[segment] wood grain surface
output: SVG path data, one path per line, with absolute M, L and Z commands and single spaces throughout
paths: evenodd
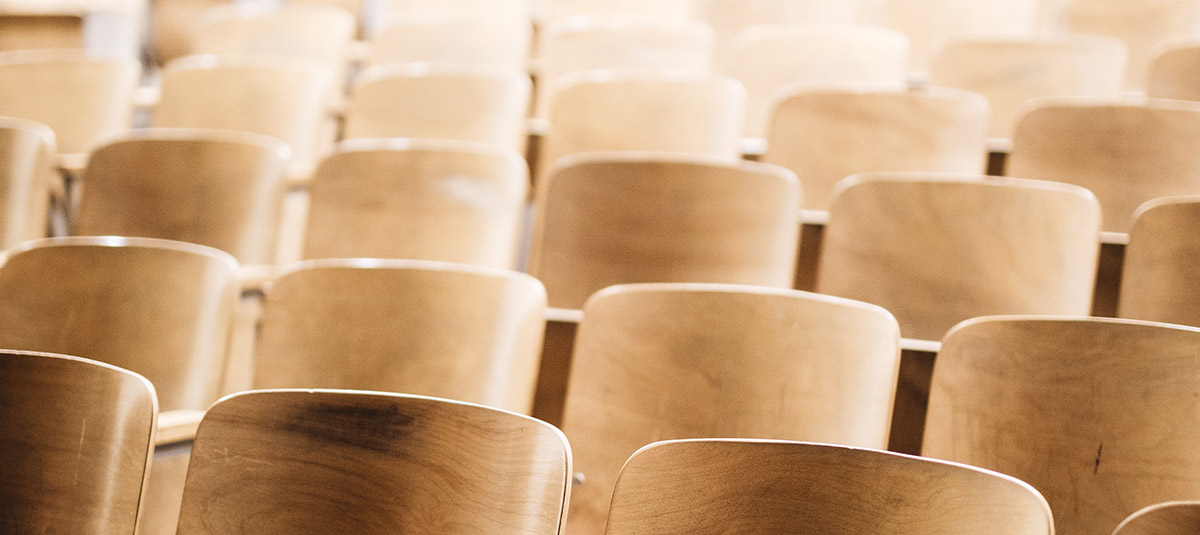
M 1200 262 L 1200 196 L 1162 198 L 1148 202 L 1138 209 L 1125 251 L 1118 310 L 1118 317 L 1200 326 L 1200 278 L 1196 274 L 1196 267 Z
M 45 237 L 47 228 L 47 215 L 50 203 L 50 192 L 54 189 L 61 189 L 61 181 L 53 167 L 53 155 L 55 151 L 55 134 L 45 125 L 33 121 L 11 117 L 0 117 L 0 250 L 12 248 L 27 240 Z
M 365 392 L 331 391 L 259 391 L 230 396 L 210 409 L 197 434 L 184 495 L 178 534 L 301 534 L 310 533 L 467 534 L 471 533 L 558 534 L 569 487 L 570 451 L 564 436 L 549 424 L 504 411 L 438 399 Z
M 1112 535 L 1180 535 L 1200 532 L 1200 502 L 1194 501 L 1174 501 L 1152 505 L 1142 509 L 1130 516 L 1114 531 Z

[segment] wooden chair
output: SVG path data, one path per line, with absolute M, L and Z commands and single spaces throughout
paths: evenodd
M 88 45 L 85 35 L 85 16 L 80 13 L 25 13 L 0 10 L 0 51 L 63 49 L 83 49 Z
M 1122 522 L 1113 533 L 1113 535 L 1181 535 L 1200 531 L 1200 501 L 1172 501 L 1148 506 L 1131 515 Z
M 307 178 L 318 159 L 326 152 L 333 139 L 327 114 L 332 85 L 330 71 L 320 64 L 309 59 L 260 56 L 223 56 L 199 55 L 182 58 L 171 63 L 162 72 L 161 99 L 154 112 L 153 126 L 160 127 L 240 130 L 274 137 L 288 144 L 292 155 L 288 173 L 294 178 Z
M 82 50 L 29 50 L 0 53 L 0 116 L 19 117 L 43 123 L 55 132 L 58 153 L 84 155 L 105 138 L 132 127 L 132 94 L 138 79 L 140 67 L 135 59 L 90 56 Z
M 1200 193 L 1200 152 L 1194 149 L 1200 142 L 1200 104 L 1180 101 L 1155 100 L 1142 103 L 1051 99 L 1039 101 L 1017 123 L 1005 175 L 1065 182 L 1084 186 L 1095 193 L 1103 209 L 1103 231 L 1126 232 L 1136 208 L 1145 201 L 1160 197 Z
M 237 298 L 236 263 L 231 256 L 211 248 L 163 240 L 111 237 L 74 237 L 30 241 L 11 252 L 0 272 L 0 347 L 77 355 L 128 369 L 146 377 L 157 388 L 159 405 L 165 412 L 180 409 L 202 410 L 219 397 L 233 312 Z
M 881 173 L 861 175 L 846 180 L 836 194 L 823 240 L 815 291 L 878 304 L 895 314 L 905 337 L 937 341 L 956 323 L 972 317 L 993 314 L 1031 314 L 1088 315 L 1098 259 L 1100 210 L 1095 198 L 1083 188 L 1048 182 L 987 177 Z
M 0 501 L 3 505 L 3 530 L 15 533 L 87 533 L 134 534 L 154 441 L 157 410 L 154 388 L 145 378 L 120 368 L 85 359 L 61 355 L 6 350 L 0 351 L 0 374 L 5 383 L 0 392 L 0 452 Z
M 982 96 L 969 92 L 944 88 L 931 88 L 911 92 L 865 87 L 819 90 L 802 88 L 779 95 L 767 135 L 767 149 L 761 160 L 788 168 L 798 176 L 806 192 L 804 209 L 828 210 L 835 184 L 848 175 L 871 172 L 983 173 L 986 163 L 986 132 L 988 120 L 988 104 Z
M 610 535 L 641 533 L 677 534 L 726 532 L 909 535 L 943 534 L 1048 535 L 1054 533 L 1051 512 L 1044 498 L 1027 484 L 1009 476 L 964 465 L 882 451 L 800 442 L 713 439 L 656 442 L 637 451 L 622 469 L 616 485 L 606 533 Z
M 192 54 L 243 55 L 265 55 L 304 58 L 320 62 L 343 80 L 346 72 L 347 48 L 355 37 L 357 23 L 353 14 L 341 8 L 313 3 L 295 3 L 276 5 L 245 3 L 227 3 L 208 9 L 199 21 L 192 47 Z
M 745 134 L 750 137 L 765 137 L 777 93 L 782 89 L 800 84 L 810 85 L 859 83 L 902 88 L 906 85 L 908 44 L 905 35 L 888 29 L 864 26 L 834 25 L 789 25 L 777 24 L 751 27 L 737 35 L 728 46 L 728 51 L 723 62 L 723 72 L 736 78 L 745 86 L 748 96 L 748 107 Z
M 532 0 L 382 0 L 381 17 L 387 17 L 399 14 L 442 13 L 458 14 L 463 13 L 482 13 L 492 16 L 518 16 L 529 18 Z
M 1161 198 L 1147 202 L 1137 210 L 1125 250 L 1118 307 L 1118 317 L 1200 326 L 1200 277 L 1196 277 L 1194 268 L 1200 260 L 1200 196 Z
M 46 236 L 51 191 L 62 187 L 54 168 L 52 155 L 55 151 L 55 140 L 53 132 L 45 125 L 27 120 L 0 116 L 0 250 L 10 249 L 25 241 Z
M 408 63 L 437 63 L 482 65 L 524 72 L 530 56 L 532 28 L 528 17 L 498 15 L 490 12 L 421 12 L 416 14 L 392 14 L 371 33 L 368 63 L 372 65 L 384 65 Z
M 193 44 L 206 12 L 211 8 L 228 3 L 228 0 L 148 0 L 149 14 L 147 44 L 150 50 L 151 58 L 158 66 L 163 66 L 174 60 L 194 53 Z
M 602 69 L 657 72 L 668 71 L 700 75 L 710 71 L 713 61 L 713 32 L 708 26 L 696 21 L 682 21 L 666 19 L 609 17 L 580 17 L 561 20 L 546 27 L 541 33 L 538 79 L 539 85 L 537 115 L 543 117 L 547 114 L 563 76 L 578 71 Z
M 980 0 L 968 2 L 953 0 L 865 0 L 865 6 L 874 6 L 863 11 L 868 14 L 860 20 L 895 29 L 907 35 L 911 44 L 911 65 L 915 71 L 926 71 L 938 40 L 960 36 L 984 37 L 993 36 L 1032 36 L 1038 25 L 1039 0 Z
M 537 170 L 538 177 L 546 176 L 561 157 L 575 154 L 615 151 L 651 151 L 713 156 L 733 161 L 740 158 L 742 128 L 745 110 L 745 91 L 735 79 L 717 75 L 704 75 L 633 73 L 613 71 L 581 71 L 563 77 L 548 111 L 550 131 L 545 140 Z
M 611 154 L 567 159 L 548 180 L 543 194 L 537 201 L 529 271 L 546 285 L 551 307 L 579 308 L 591 294 L 609 285 L 640 282 L 712 282 L 790 287 L 798 239 L 798 224 L 795 211 L 799 190 L 795 177 L 782 168 L 751 162 L 725 162 L 709 158 L 681 157 L 657 154 Z
M 570 371 L 563 428 L 572 444 L 580 484 L 573 489 L 567 532 L 581 535 L 602 532 L 618 472 L 627 458 L 644 445 L 662 439 L 728 437 L 809 440 L 883 449 L 886 445 L 899 363 L 899 332 L 894 318 L 883 309 L 862 303 L 796 291 L 744 286 L 684 284 L 640 284 L 608 288 L 594 295 L 585 306 Z
M 1147 96 L 1154 98 L 1200 101 L 1200 84 L 1197 72 L 1200 72 L 1200 39 L 1178 39 L 1160 42 L 1151 49 L 1151 59 L 1147 68 L 1147 78 L 1145 89 Z
M 199 428 L 188 472 L 178 534 L 182 535 L 250 531 L 267 534 L 307 532 L 349 532 L 365 534 L 476 533 L 556 534 L 560 531 L 569 490 L 571 451 L 561 432 L 545 422 L 503 411 L 440 399 L 367 392 L 286 390 L 249 392 L 227 397 L 209 410 Z
M 1200 329 L 1138 321 L 1097 318 L 995 317 L 974 319 L 959 325 L 944 339 L 934 370 L 922 455 L 970 464 L 1024 479 L 1044 495 L 1054 513 L 1057 533 L 1110 533 L 1128 515 L 1150 504 L 1192 498 L 1200 494 L 1200 428 L 1192 424 L 1200 418 L 1200 360 Z
M 525 121 L 530 103 L 531 81 L 524 72 L 489 66 L 408 64 L 374 67 L 361 73 L 354 86 L 345 116 L 344 138 L 395 137 L 448 139 L 495 144 L 523 152 L 525 145 Z
M 959 88 L 983 95 L 990 103 L 991 117 L 988 135 L 994 138 L 1011 138 L 1023 104 L 1038 97 L 1071 97 L 1116 98 L 1122 94 L 1125 78 L 1126 53 L 1122 43 L 1114 39 L 1097 36 L 1063 35 L 1016 38 L 962 38 L 946 40 L 934 51 L 928 74 L 930 83 L 940 86 Z
M 363 257 L 424 259 L 464 263 L 510 269 L 515 267 L 520 230 L 524 221 L 529 175 L 524 160 L 514 152 L 488 145 L 430 140 L 359 140 L 343 142 L 318 168 L 309 190 L 309 213 L 304 258 L 332 258 Z
M 1168 39 L 1200 37 L 1200 5 L 1190 0 L 1145 0 L 1134 2 L 1123 0 L 1071 0 L 1052 13 L 1048 25 L 1048 30 L 1065 33 L 1098 35 L 1112 37 L 1123 41 L 1128 51 L 1128 63 L 1126 71 L 1126 89 L 1141 90 L 1144 86 L 1152 49 L 1155 44 Z
M 756 26 L 783 24 L 799 24 L 830 27 L 834 25 L 855 23 L 859 16 L 858 11 L 863 0 L 694 0 L 693 14 L 695 18 L 712 26 L 716 36 L 719 61 L 729 64 L 730 45 L 741 32 Z
M 205 245 L 226 251 L 245 264 L 271 264 L 274 260 L 280 201 L 284 185 L 283 176 L 288 150 L 279 140 L 245 132 L 192 129 L 147 129 L 133 132 L 110 142 L 93 153 L 84 174 L 79 210 L 72 233 L 76 235 L 118 235 L 168 239 Z
M 254 384 L 256 388 L 310 387 L 392 391 L 438 396 L 528 413 L 532 403 L 544 327 L 545 290 L 534 278 L 516 272 L 445 263 L 409 260 L 329 259 L 292 264 L 270 286 L 265 301 L 255 361 Z

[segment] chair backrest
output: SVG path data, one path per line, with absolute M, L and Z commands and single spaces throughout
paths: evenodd
M 573 489 L 568 533 L 602 533 L 619 468 L 637 449 L 658 439 L 734 437 L 820 441 L 883 449 L 887 441 L 899 360 L 899 333 L 894 317 L 877 306 L 797 291 L 744 286 L 681 284 L 641 284 L 607 288 L 588 301 L 576 340 L 567 392 L 563 428 L 573 445 L 577 470 L 584 481 Z
M 795 208 L 800 192 L 794 176 L 782 168 L 753 162 L 732 162 L 657 154 L 611 154 L 568 159 L 546 182 L 544 194 L 537 200 L 529 272 L 546 284 L 551 307 L 579 308 L 591 294 L 609 285 L 642 282 L 714 282 L 791 288 L 799 228 Z
M 653 532 L 665 535 L 697 533 L 818 533 L 834 535 L 947 535 L 963 533 L 999 535 L 1052 535 L 1052 514 L 1044 498 L 1027 484 L 1009 476 L 964 465 L 877 450 L 798 442 L 703 439 L 656 442 L 637 451 L 622 468 L 615 490 L 606 533 L 616 535 Z
M 1128 63 L 1126 73 L 1126 88 L 1132 90 L 1142 90 L 1153 46 L 1158 42 L 1173 38 L 1200 37 L 1200 4 L 1191 0 L 1143 0 L 1132 2 L 1125 0 L 1069 0 L 1051 14 L 1048 23 L 1048 30 L 1067 33 L 1109 36 L 1121 40 L 1128 49 Z
M 160 127 L 220 129 L 245 131 L 274 137 L 288 144 L 291 149 L 291 174 L 306 175 L 332 142 L 333 132 L 325 128 L 331 85 L 330 71 L 319 63 L 301 58 L 257 56 L 222 56 L 200 55 L 181 58 L 171 63 L 162 71 L 161 99 L 154 113 L 153 126 Z
M 1161 42 L 1152 49 L 1150 62 L 1147 68 L 1147 77 L 1145 90 L 1148 97 L 1157 98 L 1200 101 L 1200 47 L 1200 39 L 1178 39 Z
M 157 411 L 154 388 L 145 378 L 122 369 L 86 359 L 60 355 L 4 350 L 0 352 L 0 376 L 5 380 L 0 392 L 0 453 L 0 500 L 4 511 L 0 529 L 12 533 L 102 533 L 134 535 L 153 446 Z
M 1173 501 L 1148 506 L 1134 513 L 1127 518 L 1114 530 L 1113 535 L 1177 535 L 1200 532 L 1200 501 Z
M 316 387 L 392 391 L 449 398 L 527 413 L 532 404 L 544 328 L 545 290 L 536 279 L 516 272 L 445 263 L 409 260 L 329 259 L 292 264 L 268 289 L 255 361 L 254 385 L 258 388 Z
M 991 112 L 989 137 L 1010 139 L 1023 104 L 1037 97 L 1075 97 L 1116 98 L 1120 96 L 1125 82 L 1126 51 L 1119 40 L 1097 36 L 1063 35 L 1016 38 L 961 38 L 944 41 L 934 52 L 928 75 L 931 84 L 971 91 L 982 95 L 989 101 Z
M 711 25 L 716 33 L 719 58 L 723 61 L 728 59 L 727 53 L 732 42 L 743 31 L 755 26 L 782 24 L 811 24 L 824 26 L 856 22 L 862 0 L 693 0 L 693 16 Z
M 87 185 L 81 192 L 80 206 L 72 231 L 75 235 L 117 235 L 167 239 L 199 244 L 223 250 L 247 264 L 273 264 L 285 165 L 289 149 L 278 140 L 246 132 L 193 129 L 146 129 L 132 132 L 97 149 L 90 157 L 83 180 Z
M 554 23 L 568 18 L 601 17 L 635 17 L 653 20 L 685 21 L 691 18 L 692 12 L 691 5 L 694 0 L 555 0 L 544 2 L 539 17 L 541 27 L 548 27 Z
M 1128 515 L 1148 505 L 1169 500 L 1194 498 L 1200 491 L 1200 427 L 1193 424 L 1200 419 L 1200 359 L 1200 329 L 1164 324 L 1105 318 L 993 317 L 970 320 L 956 327 L 943 341 L 933 373 L 922 455 L 964 463 L 1004 473 L 1030 483 L 1044 495 L 1054 512 L 1057 534 L 1109 533 Z
M 0 53 L 0 116 L 19 117 L 43 123 L 54 131 L 59 153 L 78 154 L 87 153 L 104 137 L 129 129 L 132 125 L 132 95 L 141 68 L 135 59 L 94 57 L 81 50 L 26 50 Z
M 82 49 L 88 44 L 85 35 L 85 16 L 79 13 L 36 13 L 0 12 L 0 51 L 43 49 L 62 49 L 67 48 Z
M 105 237 L 101 238 L 53 238 L 28 242 L 12 252 L 0 270 L 0 347 L 76 355 L 128 369 L 146 377 L 156 386 L 162 410 L 203 409 L 219 396 L 237 295 L 236 264 L 232 257 L 215 249 L 189 244 L 150 239 Z
M 529 174 L 524 160 L 514 152 L 494 146 L 459 142 L 390 139 L 345 141 L 338 146 L 338 150 L 320 164 L 309 187 L 309 211 L 304 258 L 338 258 L 361 257 L 438 260 L 514 269 L 520 233 L 525 217 Z
M 171 0 L 166 2 L 156 1 L 149 13 L 147 43 L 152 53 L 152 59 L 159 67 L 173 60 L 193 53 L 193 44 L 206 12 L 211 8 L 229 3 L 228 0 Z
M 874 9 L 864 11 L 864 20 L 898 30 L 909 37 L 911 45 L 911 64 L 914 70 L 923 71 L 927 69 L 937 43 L 940 39 L 958 36 L 1026 36 L 1034 34 L 1038 21 L 1039 0 L 975 0 L 967 2 L 956 0 L 863 0 Z
M 346 73 L 346 51 L 356 32 L 357 24 L 353 14 L 339 7 L 309 3 L 296 3 L 277 5 L 245 3 L 227 3 L 209 9 L 199 21 L 192 47 L 192 54 L 253 54 L 304 58 L 320 62 L 339 75 Z
M 488 12 L 471 12 L 433 13 L 423 12 L 418 14 L 396 15 L 387 18 L 371 35 L 368 63 L 375 65 L 406 63 L 438 63 L 484 65 L 525 72 L 530 55 L 532 27 L 529 19 L 525 17 L 499 15 Z
M 0 250 L 10 249 L 26 240 L 45 237 L 51 186 L 59 177 L 54 168 L 53 155 L 55 151 L 55 140 L 53 132 L 45 125 L 29 120 L 0 116 Z
M 782 89 L 799 84 L 819 85 L 860 83 L 901 88 L 906 84 L 908 55 L 907 37 L 898 32 L 878 27 L 842 25 L 795 25 L 773 24 L 752 27 L 738 34 L 731 43 L 722 63 L 724 72 L 738 79 L 747 88 L 748 108 L 745 133 L 748 137 L 765 137 L 777 93 Z
M 866 174 L 846 181 L 836 195 L 823 239 L 816 286 L 817 292 L 861 300 L 882 306 L 896 315 L 905 337 L 938 341 L 955 323 L 976 316 L 996 314 L 1088 315 L 1090 308 L 1099 251 L 1100 209 L 1094 197 L 1082 188 L 1050 182 L 987 177 L 914 174 Z
M 1147 202 L 1137 210 L 1124 255 L 1118 310 L 1118 317 L 1200 326 L 1200 280 L 1194 268 L 1200 260 L 1200 196 L 1162 198 Z
M 542 148 L 538 170 L 539 178 L 546 176 L 561 157 L 580 153 L 615 151 L 653 151 L 712 156 L 735 160 L 740 156 L 746 97 L 744 88 L 733 78 L 715 75 L 624 73 L 613 71 L 582 71 L 562 77 L 549 111 L 550 130 Z
M 1127 232 L 1135 209 L 1144 202 L 1158 197 L 1200 194 L 1200 120 L 1200 103 L 1160 100 L 1137 103 L 1105 102 L 1062 99 L 1048 99 L 1037 102 L 1017 123 L 1005 173 L 1010 176 L 1058 181 L 1080 185 L 1094 192 L 1103 207 L 1103 231 Z
M 267 535 L 302 532 L 380 534 L 458 533 L 506 533 L 553 535 L 559 532 L 569 488 L 571 453 L 563 434 L 549 424 L 509 412 L 447 400 L 371 392 L 289 390 L 248 392 L 225 398 L 208 411 L 198 429 L 188 469 L 178 533 L 184 535 L 250 530 Z
M 531 83 L 527 74 L 506 68 L 489 66 L 408 64 L 374 67 L 362 73 L 353 88 L 345 115 L 344 138 L 393 137 L 446 139 L 489 143 L 524 152 L 526 138 L 525 120 L 530 103 Z
M 558 21 L 545 28 L 540 35 L 538 71 L 539 90 L 536 110 L 538 116 L 546 116 L 562 76 L 578 71 L 602 69 L 646 71 L 651 72 L 670 71 L 700 75 L 709 72 L 713 63 L 714 34 L 706 24 L 693 21 L 614 17 L 580 17 Z
M 821 90 L 802 87 L 778 96 L 767 135 L 767 149 L 761 160 L 785 167 L 796 173 L 805 189 L 805 209 L 828 210 L 836 183 L 847 176 L 869 172 L 983 173 L 986 163 L 986 132 L 988 120 L 988 104 L 982 96 L 964 91 L 945 88 L 930 88 L 910 92 L 860 87 Z

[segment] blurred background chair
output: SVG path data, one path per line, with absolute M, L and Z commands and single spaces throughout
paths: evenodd
M 197 129 L 146 129 L 129 133 L 99 148 L 92 154 L 84 174 L 80 205 L 72 232 L 76 235 L 118 235 L 177 240 L 213 247 L 235 256 L 241 264 L 274 264 L 285 164 L 289 150 L 280 141 L 265 136 L 244 132 Z
M 899 361 L 899 334 L 895 319 L 883 309 L 857 302 L 790 290 L 744 286 L 688 284 L 638 284 L 610 287 L 594 295 L 585 306 L 571 364 L 563 427 L 573 446 L 580 483 L 572 491 L 568 530 L 575 534 L 602 533 L 616 476 L 627 458 L 644 445 L 662 439 L 724 437 L 808 440 L 878 448 L 886 446 Z
M 1200 260 L 1200 196 L 1159 198 L 1142 205 L 1136 212 L 1124 255 L 1118 311 L 1118 317 L 1200 326 L 1200 277 L 1196 276 L 1195 267 Z
M 45 125 L 32 121 L 8 117 L 0 117 L 0 251 L 10 249 L 27 240 L 46 237 L 48 228 L 48 216 L 52 192 L 62 193 L 62 182 L 54 168 L 55 138 L 53 132 Z
M 373 30 L 369 38 L 369 50 L 366 63 L 374 66 L 411 63 L 437 63 L 487 66 L 523 72 L 528 66 L 532 43 L 532 30 L 530 20 L 513 13 L 497 14 L 484 11 L 422 11 L 414 13 L 399 13 L 388 16 Z
M 209 410 L 198 431 L 187 478 L 178 534 L 182 535 L 252 529 L 264 533 L 290 533 L 298 531 L 351 532 L 364 534 L 441 532 L 557 534 L 560 530 L 569 489 L 571 451 L 561 432 L 544 422 L 496 409 L 438 399 L 369 392 L 286 390 L 250 392 L 225 398 Z
M 341 8 L 331 5 L 298 2 L 277 4 L 233 2 L 209 8 L 200 20 L 191 47 L 191 54 L 240 55 L 262 55 L 310 59 L 325 65 L 339 82 L 337 87 L 341 88 L 348 70 L 347 61 L 348 48 L 356 33 L 357 25 L 353 14 Z
M 1194 402 L 1200 395 L 1200 329 L 1164 324 L 1103 318 L 1010 317 L 975 318 L 958 326 L 944 339 L 935 367 L 922 455 L 964 463 L 1004 473 L 1028 482 L 1044 495 L 1055 515 L 1056 533 L 1111 533 L 1125 517 L 1149 505 L 1165 501 L 1189 499 L 1200 491 L 1200 451 L 1195 448 L 1200 432 L 1193 424 L 1200 416 L 1200 407 Z
M 528 413 L 532 404 L 544 327 L 545 291 L 536 279 L 516 272 L 445 263 L 408 260 L 334 259 L 304 262 L 290 266 L 268 287 L 256 350 L 253 384 L 255 388 L 343 388 L 432 395 Z
M 1200 194 L 1200 151 L 1194 150 L 1200 143 L 1200 103 L 1163 100 L 1121 102 L 1067 99 L 1048 99 L 1035 102 L 1017 123 L 1005 173 L 1009 176 L 1066 182 L 1082 186 L 1094 192 L 1103 210 L 1103 231 L 1127 233 L 1136 207 L 1149 200 L 1166 196 Z
M 1154 46 L 1150 53 L 1151 57 L 1147 70 L 1147 79 L 1145 89 L 1147 97 L 1196 101 L 1200 101 L 1200 50 L 1200 38 L 1165 40 Z
M 1094 197 L 1083 188 L 1048 182 L 968 176 L 881 173 L 856 176 L 842 183 L 835 195 L 823 241 L 816 286 L 818 292 L 874 303 L 896 314 L 904 337 L 937 341 L 957 322 L 980 315 L 1013 314 L 1085 315 L 1089 314 L 1098 258 L 1100 209 Z
M 0 350 L 0 376 L 6 381 L 0 392 L 0 451 L 0 500 L 4 511 L 3 528 L 16 532 L 134 534 L 154 440 L 157 407 L 154 388 L 144 377 L 114 366 L 76 357 L 53 354 Z
M 847 87 L 831 89 L 812 89 L 801 86 L 794 90 L 786 89 L 778 92 L 767 135 L 767 147 L 761 161 L 782 166 L 795 173 L 805 190 L 803 209 L 828 210 L 835 184 L 849 175 L 870 172 L 983 173 L 986 166 L 986 132 L 988 121 L 988 104 L 982 96 L 961 90 L 933 88 L 909 92 L 892 88 Z
M 800 191 L 793 175 L 781 168 L 753 162 L 727 162 L 712 158 L 638 153 L 583 156 L 565 161 L 546 182 L 543 193 L 537 201 L 528 273 L 545 283 L 551 307 L 579 308 L 592 293 L 610 285 L 641 282 L 710 282 L 790 287 L 798 242 L 797 204 Z
M 513 151 L 485 144 L 425 139 L 367 139 L 342 142 L 331 156 L 320 163 L 309 189 L 309 214 L 303 257 L 308 258 L 366 257 L 438 260 L 513 269 L 516 265 L 518 244 L 525 213 L 529 175 L 524 160 Z
M 991 37 L 1002 36 L 1030 36 L 1037 30 L 1039 0 L 978 0 L 966 2 L 955 0 L 864 0 L 863 8 L 860 12 L 860 20 L 897 30 L 908 36 L 911 46 L 911 64 L 914 71 L 926 71 L 937 43 L 941 39 L 959 36 Z
M 637 451 L 624 466 L 617 481 L 606 533 L 612 535 L 652 532 L 666 534 L 730 531 L 734 532 L 911 535 L 969 533 L 1001 535 L 1048 535 L 1054 532 L 1051 512 L 1043 497 L 1029 485 L 1008 476 L 963 465 L 887 452 L 814 443 L 709 439 L 656 442 Z

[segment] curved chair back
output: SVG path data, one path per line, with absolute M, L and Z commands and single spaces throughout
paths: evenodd
M 379 534 L 461 533 L 504 533 L 556 535 L 560 530 L 569 487 L 571 456 L 563 434 L 547 423 L 504 411 L 440 399 L 369 392 L 287 390 L 249 392 L 227 397 L 210 409 L 198 429 L 187 476 L 178 533 L 184 535 L 250 530 L 267 535 L 303 532 Z
M 192 54 L 252 54 L 304 58 L 317 61 L 327 66 L 331 72 L 342 75 L 346 72 L 346 52 L 356 33 L 357 25 L 354 15 L 345 9 L 333 5 L 313 3 L 296 3 L 275 5 L 236 3 L 228 3 L 208 9 L 199 22 L 192 45 Z
M 251 133 L 197 129 L 149 129 L 134 131 L 99 148 L 92 154 L 85 172 L 79 210 L 72 233 L 76 235 L 121 235 L 177 240 L 213 247 L 228 252 L 246 264 L 273 264 L 285 165 L 289 150 L 278 140 Z
M 1135 209 L 1144 202 L 1158 197 L 1200 194 L 1200 152 L 1194 149 L 1200 145 L 1200 103 L 1164 100 L 1152 100 L 1144 103 L 1058 99 L 1047 99 L 1036 103 L 1017 123 L 1006 171 L 1009 176 L 1066 182 L 1083 186 L 1096 194 L 1103 210 L 1103 231 L 1127 232 Z
M 959 464 L 881 451 L 813 443 L 709 439 L 656 442 L 637 451 L 622 468 L 613 497 L 606 535 L 642 533 L 677 534 L 726 532 L 791 534 L 818 533 L 837 535 L 947 535 L 963 533 L 986 535 L 1051 535 L 1054 529 L 1050 510 L 1044 498 L 1028 484 L 1005 475 Z
M 546 182 L 537 202 L 529 271 L 546 285 L 551 307 L 579 308 L 591 294 L 609 285 L 640 282 L 711 282 L 791 287 L 798 241 L 798 225 L 795 208 L 800 193 L 794 177 L 783 168 L 752 162 L 733 162 L 656 154 L 608 154 L 567 159 Z
M 585 305 L 570 369 L 563 428 L 573 445 L 582 483 L 573 489 L 568 533 L 602 533 L 618 471 L 627 458 L 643 445 L 660 439 L 726 437 L 809 440 L 882 448 L 887 442 L 899 362 L 899 332 L 894 318 L 880 307 L 797 291 L 744 286 L 684 284 L 642 284 L 612 287 L 599 292 Z
M 866 26 L 840 25 L 767 24 L 748 28 L 737 35 L 728 46 L 729 50 L 722 60 L 723 72 L 736 78 L 745 86 L 748 96 L 748 108 L 745 133 L 748 137 L 765 137 L 779 91 L 800 85 L 815 86 L 830 84 L 865 84 L 903 88 L 907 82 L 908 68 L 908 40 L 903 34 L 890 29 Z
M 1146 0 L 1135 2 L 1120 0 L 1070 0 L 1062 3 L 1060 7 L 1048 16 L 1048 29 L 1052 32 L 1109 36 L 1121 40 L 1129 51 L 1126 72 L 1126 88 L 1135 91 L 1142 90 L 1146 79 L 1147 67 L 1151 59 L 1154 45 L 1168 39 L 1198 37 L 1200 26 L 1200 5 L 1190 0 Z
M 1148 97 L 1181 100 L 1200 101 L 1200 58 L 1200 38 L 1187 38 L 1160 42 L 1152 49 L 1145 90 Z
M 488 66 L 408 64 L 375 67 L 362 72 L 353 88 L 345 116 L 344 135 L 345 139 L 395 137 L 445 139 L 489 143 L 523 152 L 526 137 L 525 120 L 529 106 L 531 84 L 528 75 L 520 71 Z
M 733 42 L 738 39 L 739 34 L 752 27 L 779 24 L 801 24 L 827 27 L 842 24 L 854 23 L 859 17 L 859 11 L 863 6 L 864 0 L 692 0 L 694 17 L 707 23 L 715 29 L 718 45 L 718 54 L 723 62 L 727 58 Z
M 268 288 L 256 353 L 254 380 L 255 388 L 343 388 L 412 393 L 479 403 L 524 413 L 531 409 L 544 327 L 545 292 L 539 281 L 516 272 L 436 262 L 356 259 L 308 261 L 291 266 Z
M 162 71 L 161 99 L 154 113 L 153 125 L 157 127 L 238 130 L 274 137 L 286 143 L 291 149 L 290 174 L 304 178 L 332 142 L 333 134 L 326 121 L 332 80 L 330 71 L 320 63 L 304 58 L 260 56 L 223 56 L 199 55 L 176 59 Z
M 1034 98 L 1059 97 L 1118 98 L 1121 94 L 1125 81 L 1126 50 L 1121 42 L 1111 38 L 1081 35 L 1001 37 L 982 37 L 947 39 L 935 50 L 928 73 L 930 84 L 975 92 L 985 97 L 990 105 L 991 117 L 988 134 L 992 138 L 1010 138 L 1026 103 Z
M 938 341 L 956 323 L 976 316 L 996 314 L 1042 314 L 1085 315 L 1089 314 L 1098 258 L 1100 210 L 1095 198 L 1083 188 L 1048 182 L 968 176 L 936 176 L 916 174 L 866 174 L 847 180 L 835 198 L 822 244 L 816 286 L 817 292 L 861 300 L 882 306 L 896 315 L 905 337 Z
M 811 89 L 800 86 L 794 91 L 785 88 L 778 96 L 767 135 L 767 149 L 761 161 L 782 166 L 794 172 L 805 189 L 805 209 L 828 210 L 837 181 L 853 174 L 875 172 L 981 173 L 985 170 L 988 105 L 982 96 L 964 91 L 944 88 L 931 88 L 910 92 L 880 88 Z
M 8 532 L 39 533 L 102 533 L 134 535 L 153 446 L 157 409 L 154 389 L 144 377 L 113 366 L 81 358 L 60 355 L 2 350 L 0 354 L 0 377 L 4 377 L 4 387 L 0 389 L 0 462 L 0 501 L 3 511 L 0 528 Z
M 548 113 L 550 131 L 545 139 L 537 169 L 540 178 L 548 175 L 561 157 L 592 152 L 628 151 L 651 151 L 720 157 L 732 161 L 740 158 L 742 125 L 744 121 L 745 91 L 737 81 L 726 76 L 662 73 L 603 71 L 581 71 L 561 77 Z
M 59 183 L 59 177 L 54 168 L 55 138 L 53 132 L 45 125 L 32 121 L 8 117 L 0 117 L 0 250 L 10 249 L 24 241 L 45 236 L 48 222 L 47 217 L 51 191 L 55 183 Z
M 1195 267 L 1200 260 L 1200 196 L 1162 198 L 1147 202 L 1138 209 L 1125 251 L 1118 310 L 1118 317 L 1200 326 L 1200 277 L 1196 276 Z
M 361 257 L 423 259 L 473 264 L 509 269 L 515 266 L 519 235 L 525 215 L 528 174 L 524 160 L 514 152 L 488 145 L 452 141 L 393 140 L 360 140 L 344 142 L 318 168 L 309 189 L 309 213 L 304 254 L 305 258 L 340 258 Z
M 204 409 L 220 395 L 228 344 L 237 297 L 236 263 L 229 255 L 208 247 L 161 240 L 110 237 L 54 238 L 29 242 L 12 252 L 0 270 L 0 347 L 76 355 L 128 369 L 146 377 L 157 388 L 161 410 Z
M 1007 474 L 1030 483 L 1044 495 L 1054 512 L 1057 534 L 1110 533 L 1127 516 L 1148 505 L 1200 495 L 1200 428 L 1193 424 L 1200 419 L 1200 359 L 1200 329 L 1156 323 L 1100 318 L 990 317 L 966 321 L 946 336 L 934 367 L 922 455 L 969 464 Z
M 1200 501 L 1173 501 L 1148 506 L 1131 515 L 1116 528 L 1112 535 L 1179 535 L 1200 532 Z
M 862 20 L 901 31 L 910 38 L 913 71 L 925 71 L 928 67 L 938 40 L 953 36 L 993 36 L 997 35 L 1026 36 L 1033 35 L 1037 27 L 1040 0 L 976 0 L 969 2 L 961 2 L 957 0 L 875 0 L 877 7 Z M 872 14 L 878 14 L 873 21 Z
M 25 50 L 0 53 L 0 116 L 18 117 L 43 123 L 54 130 L 58 152 L 65 154 L 86 154 L 106 137 L 132 128 L 132 95 L 138 81 L 141 66 L 131 58 L 95 57 L 82 50 L 52 50 Z

